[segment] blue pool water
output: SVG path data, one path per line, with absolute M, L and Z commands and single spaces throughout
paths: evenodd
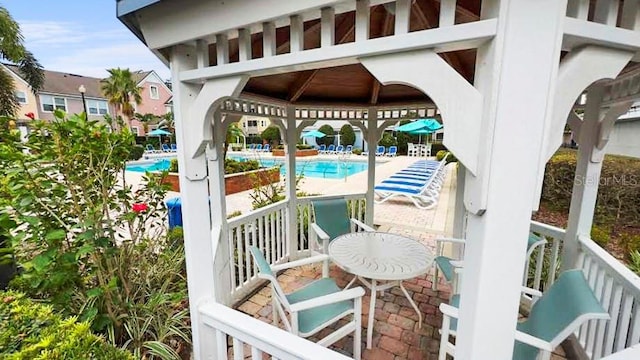
M 306 177 L 319 178 L 339 179 L 367 170 L 367 162 L 354 161 L 320 160 L 298 160 L 296 163 L 296 176 L 302 175 Z M 165 158 L 148 163 L 127 165 L 126 170 L 135 172 L 156 171 L 167 170 L 171 162 Z M 285 176 L 286 172 L 284 165 L 284 160 L 274 159 L 260 159 L 259 161 L 263 167 L 268 167 L 281 165 L 281 174 Z M 237 156 L 230 156 L 228 157 L 240 161 L 245 161 L 248 159 Z

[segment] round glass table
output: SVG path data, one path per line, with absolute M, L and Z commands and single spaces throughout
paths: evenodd
M 328 252 L 331 259 L 337 266 L 350 273 L 355 275 L 354 279 L 348 284 L 347 289 L 357 279 L 371 289 L 371 297 L 367 333 L 367 348 L 371 348 L 373 330 L 375 306 L 377 291 L 382 291 L 398 285 L 418 315 L 420 328 L 422 324 L 422 314 L 402 284 L 403 280 L 410 279 L 427 273 L 432 264 L 434 256 L 425 245 L 413 239 L 396 234 L 380 232 L 359 232 L 346 234 L 335 238 L 329 245 Z

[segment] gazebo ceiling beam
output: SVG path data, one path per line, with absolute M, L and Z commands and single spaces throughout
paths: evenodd
M 437 27 L 436 23 L 439 15 L 435 11 L 431 6 L 425 6 L 425 3 L 417 2 L 413 5 L 416 11 L 415 13 L 419 21 L 423 27 L 428 29 Z M 453 68 L 458 70 L 462 74 L 465 79 L 469 80 L 471 77 L 467 70 L 463 65 L 458 54 L 450 53 L 441 54 L 444 58 Z
M 379 94 L 382 86 L 378 80 L 374 77 L 373 77 L 371 86 L 370 103 L 374 105 L 378 103 Z M 393 16 L 388 12 L 386 12 L 383 24 L 381 28 L 380 36 L 378 37 L 383 37 L 387 36 L 391 34 L 392 26 L 392 22 Z
M 628 50 L 636 52 L 636 56 L 631 60 L 636 61 L 640 58 L 637 53 L 640 49 L 640 37 L 636 31 L 605 25 L 603 24 L 566 17 L 564 20 L 564 31 L 563 50 L 569 51 L 575 48 L 585 45 L 599 45 L 615 49 Z
M 306 71 L 299 74 L 290 90 L 287 98 L 289 102 L 296 102 L 309 86 L 319 71 L 319 69 L 315 69 L 313 70 Z M 350 37 L 355 36 L 355 22 L 349 21 L 348 17 L 343 17 L 341 22 L 336 30 L 336 34 L 341 37 L 337 40 L 337 44 L 341 44 L 347 41 Z
M 252 76 L 258 76 L 354 64 L 359 63 L 358 58 L 376 55 L 428 48 L 438 52 L 446 52 L 476 48 L 490 39 L 495 35 L 497 28 L 497 19 L 488 19 L 475 22 L 440 28 L 419 31 L 393 36 L 393 42 L 386 38 L 371 39 L 366 41 L 343 44 L 324 48 L 312 49 L 292 54 L 285 54 L 243 62 L 232 63 L 219 66 L 211 66 L 206 68 L 183 71 L 180 75 L 180 81 L 193 82 L 199 83 L 206 79 L 244 74 Z

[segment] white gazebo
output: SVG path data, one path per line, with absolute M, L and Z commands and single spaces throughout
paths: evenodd
M 589 239 L 603 155 L 613 122 L 630 107 L 640 90 L 639 79 L 617 75 L 633 65 L 640 48 L 640 0 L 315 0 L 293 1 L 273 0 L 117 0 L 117 16 L 172 70 L 190 304 L 195 359 L 226 358 L 226 334 L 253 347 L 252 354 L 268 353 L 277 358 L 340 358 L 338 354 L 296 337 L 272 332 L 266 323 L 247 323 L 237 312 L 225 307 L 256 285 L 255 271 L 245 247 L 250 243 L 261 245 L 273 264 L 306 255 L 308 248 L 300 241 L 297 209 L 309 203 L 296 198 L 295 186 L 288 181 L 287 200 L 227 222 L 222 152 L 226 126 L 243 115 L 267 116 L 280 127 L 286 141 L 288 175 L 295 173 L 295 145 L 303 129 L 318 120 L 346 120 L 361 129 L 368 144 L 376 144 L 385 128 L 403 119 L 424 117 L 439 109 L 446 131 L 443 144 L 460 160 L 455 235 L 467 238 L 464 278 L 462 282 L 456 359 L 510 359 L 513 350 L 528 232 L 533 229 L 549 239 L 552 264 L 561 257 L 563 268 L 583 268 L 598 298 L 612 316 L 612 321 L 590 323 L 575 335 L 578 345 L 593 359 L 619 352 L 640 342 L 640 282 L 624 267 Z M 575 181 L 568 228 L 564 230 L 531 222 L 531 212 L 537 210 L 546 162 L 561 145 L 564 127 L 568 121 L 580 146 L 576 178 L 595 181 Z M 354 212 L 370 225 L 373 219 L 374 153 L 369 151 L 367 193 L 350 195 Z M 588 94 L 582 119 L 571 110 L 584 91 Z M 536 285 L 553 283 L 556 269 L 543 276 L 537 270 Z

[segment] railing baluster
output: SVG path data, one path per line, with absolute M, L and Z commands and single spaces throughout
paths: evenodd
M 536 269 L 534 279 L 534 288 L 538 290 L 541 290 L 541 286 L 540 288 L 541 283 L 543 266 L 543 262 L 545 253 L 545 244 L 542 244 L 538 249 L 536 264 Z
M 263 359 L 263 352 L 259 349 L 256 347 L 252 347 L 251 349 L 251 353 L 252 359 L 256 359 L 258 360 Z
M 252 224 L 247 222 L 244 227 L 244 232 L 245 254 L 245 259 L 246 281 L 249 282 L 253 277 L 253 273 L 252 269 L 250 249 L 251 244 L 251 240 Z
M 275 264 L 278 260 L 277 255 L 277 246 L 276 242 L 278 241 L 276 238 L 275 225 L 276 217 L 274 213 L 270 214 L 270 227 L 271 249 L 271 264 Z
M 232 292 L 235 292 L 239 285 L 236 275 L 235 266 L 235 260 L 234 262 L 235 257 L 234 255 L 236 247 L 234 239 L 237 228 L 230 228 L 228 233 L 229 251 L 229 258 L 232 265 L 231 271 L 231 279 L 233 287 L 232 288 Z
M 625 0 L 622 11 L 621 23 L 621 27 L 626 29 L 633 30 L 640 30 L 640 0 Z
M 547 288 L 549 288 L 552 283 L 555 282 L 557 265 L 560 247 L 560 243 L 561 239 L 553 238 L 553 242 L 550 263 L 550 269 L 549 273 L 548 278 Z
M 276 33 L 275 24 L 272 22 L 266 22 L 262 24 L 263 28 L 263 57 L 268 57 L 276 55 Z
M 369 39 L 370 31 L 370 0 L 356 0 L 356 16 L 355 37 L 355 41 L 358 42 L 365 41 Z
M 263 249 L 259 246 L 258 237 L 258 222 L 257 220 L 253 220 L 251 224 L 252 232 L 252 234 L 251 245 L 257 247 L 261 250 Z M 251 256 L 249 256 L 249 259 L 253 265 L 252 270 L 253 268 L 253 274 L 252 278 L 256 276 L 257 276 L 258 271 L 257 264 L 253 260 Z
M 237 257 L 236 259 L 238 267 L 239 278 L 241 288 L 245 282 L 244 259 L 244 233 L 246 233 L 246 228 L 244 224 L 238 227 L 237 238 L 236 237 L 237 243 Z
M 619 2 L 618 0 L 598 0 L 596 4 L 593 21 L 596 22 L 611 26 L 616 26 L 618 16 Z
M 440 14 L 439 27 L 443 27 L 450 26 L 454 25 L 455 21 L 456 5 L 456 0 L 440 0 Z
M 627 338 L 631 316 L 630 317 L 634 298 L 631 294 L 625 294 L 624 301 L 622 306 L 622 310 L 618 326 L 618 333 L 616 337 L 616 351 L 620 351 L 625 349 L 627 342 Z
M 595 341 L 595 345 L 594 352 L 592 356 L 594 359 L 598 359 L 603 356 L 603 349 L 605 333 L 606 333 L 607 321 L 598 321 L 598 327 L 597 336 Z M 604 309 L 609 309 L 611 301 L 611 298 L 614 280 L 610 277 L 605 275 L 605 285 L 603 288 L 603 293 L 601 303 Z
M 229 47 L 228 38 L 226 34 L 217 34 L 216 37 L 217 60 L 217 65 L 226 64 L 229 62 Z
M 409 29 L 409 25 L 412 0 L 396 0 L 395 5 L 395 30 L 394 35 L 404 34 L 408 33 Z M 442 6 L 442 1 L 441 2 L 441 8 Z
M 298 15 L 294 15 L 290 17 L 290 51 L 291 53 L 303 51 L 304 49 L 304 26 L 302 16 Z
M 568 0 L 567 16 L 586 21 L 588 19 L 590 0 Z
M 589 327 L 587 341 L 585 349 L 586 353 L 591 353 L 592 358 L 595 351 L 595 341 L 597 330 L 599 326 L 603 321 L 599 320 L 593 320 L 588 323 Z M 594 276 L 595 280 L 595 287 L 592 287 L 594 294 L 598 301 L 602 304 L 604 283 L 605 279 L 605 270 L 599 267 L 597 269 L 597 274 Z
M 614 347 L 614 343 L 618 321 L 618 319 L 622 297 L 623 288 L 619 284 L 615 284 L 614 293 L 609 313 L 611 317 L 607 325 L 607 330 L 605 339 L 604 354 L 602 355 L 606 356 L 612 354 Z
M 244 360 L 244 348 L 243 344 L 239 339 L 235 338 L 233 338 L 233 354 L 234 360 Z
M 227 348 L 227 335 L 223 332 L 217 329 L 215 331 L 216 336 L 217 348 L 217 355 L 218 353 L 217 359 L 225 360 L 228 359 Z
M 264 216 L 260 216 L 259 218 L 258 216 L 258 230 L 259 248 L 263 251 L 267 248 L 265 247 L 264 220 Z
M 329 47 L 335 45 L 335 11 L 333 7 L 326 7 L 321 9 L 321 47 Z
M 629 345 L 634 345 L 640 343 L 640 301 L 637 299 L 635 299 L 634 304 L 634 310 L 635 308 L 633 320 L 631 328 L 631 334 L 629 340 Z
M 239 61 L 246 61 L 252 59 L 252 49 L 251 34 L 250 29 L 243 28 L 238 30 Z

